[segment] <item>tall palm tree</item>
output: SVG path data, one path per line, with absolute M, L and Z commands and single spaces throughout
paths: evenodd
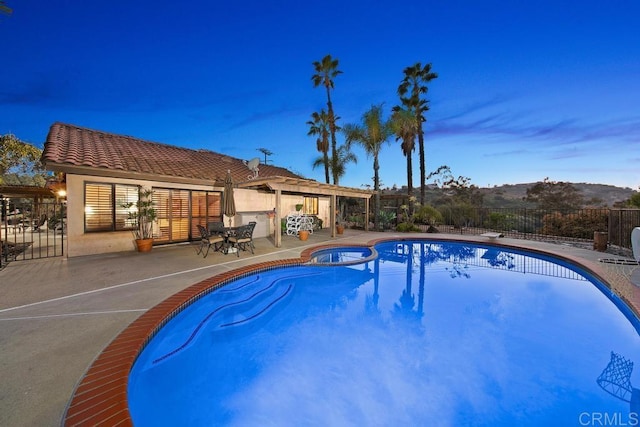
M 338 59 L 333 59 L 330 55 L 326 55 L 322 60 L 313 62 L 316 73 L 312 76 L 312 80 L 314 87 L 323 86 L 326 88 L 327 98 L 327 106 L 328 120 L 331 138 L 331 164 L 334 184 L 337 184 L 338 178 L 334 169 L 337 165 L 338 160 L 337 155 L 336 131 L 338 130 L 336 123 L 338 118 L 335 115 L 331 99 L 331 90 L 334 89 L 334 79 L 343 72 L 338 69 Z
M 346 141 L 347 145 L 354 143 L 362 145 L 368 155 L 373 156 L 374 182 L 375 199 L 374 206 L 374 221 L 375 229 L 378 230 L 380 202 L 379 181 L 379 154 L 383 144 L 388 140 L 392 133 L 390 123 L 382 119 L 382 104 L 372 106 L 371 109 L 364 113 L 362 117 L 362 122 L 360 125 L 350 124 L 344 126 L 343 131 L 346 137 Z
M 419 61 L 412 66 L 405 68 L 403 72 L 405 76 L 398 87 L 398 94 L 402 104 L 414 113 L 419 126 L 417 135 L 418 139 L 420 163 L 420 202 L 423 206 L 425 202 L 425 192 L 426 170 L 424 140 L 424 132 L 421 124 L 426 121 L 424 114 L 429 109 L 427 100 L 422 97 L 426 95 L 428 89 L 427 84 L 432 80 L 439 76 L 431 71 L 432 65 L 429 63 L 423 66 Z
M 311 136 L 317 136 L 317 150 L 322 153 L 321 163 L 316 165 L 314 161 L 314 168 L 322 164 L 324 165 L 325 173 L 325 180 L 328 185 L 330 182 L 330 176 L 329 172 L 330 168 L 330 163 L 328 154 L 330 146 L 329 147 L 330 129 L 328 115 L 324 109 L 319 112 L 314 112 L 311 114 L 312 120 L 306 122 L 310 127 L 308 133 Z
M 396 106 L 391 117 L 391 128 L 396 137 L 396 141 L 401 140 L 401 149 L 407 160 L 407 179 L 408 195 L 410 198 L 413 194 L 412 154 L 415 149 L 415 139 L 418 132 L 418 122 L 412 111 L 408 109 Z

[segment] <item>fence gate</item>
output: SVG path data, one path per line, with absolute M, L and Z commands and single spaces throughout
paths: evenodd
M 20 261 L 52 257 L 63 256 L 66 237 L 66 207 L 63 201 L 53 199 L 10 197 L 3 196 L 1 200 L 0 231 L 0 267 L 4 267 L 9 261 Z

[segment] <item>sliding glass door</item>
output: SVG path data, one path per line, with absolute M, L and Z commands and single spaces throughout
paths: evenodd
M 158 214 L 156 230 L 154 239 L 156 243 L 169 243 L 187 241 L 200 237 L 197 228 L 198 224 L 206 226 L 208 222 L 221 220 L 221 196 L 219 192 L 194 191 L 179 189 L 172 189 L 154 188 L 154 200 Z

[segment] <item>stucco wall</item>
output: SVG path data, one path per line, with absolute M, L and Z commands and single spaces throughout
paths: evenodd
M 84 233 L 84 182 L 123 184 L 130 185 L 141 185 L 146 188 L 156 187 L 206 191 L 223 191 L 220 187 L 190 185 L 151 181 L 139 181 L 123 179 L 68 174 L 66 178 L 67 192 L 67 247 L 65 253 L 70 257 L 124 251 L 135 251 L 135 245 L 132 233 L 128 231 L 96 232 Z M 270 212 L 276 207 L 275 194 L 246 189 L 235 189 L 234 196 L 237 212 Z M 295 205 L 303 202 L 303 195 L 281 195 L 281 211 L 284 218 L 289 212 L 295 211 Z M 322 218 L 326 228 L 329 215 L 329 198 L 319 198 L 319 217 Z M 262 237 L 273 234 L 276 228 L 276 218 L 269 218 L 269 227 Z M 239 225 L 240 214 L 231 219 L 231 225 Z M 225 225 L 229 225 L 229 218 L 225 218 Z
M 124 251 L 136 251 L 133 234 L 129 231 L 96 232 L 84 233 L 84 182 L 105 183 L 113 183 L 131 185 L 141 185 L 148 188 L 155 187 L 198 190 L 203 191 L 211 191 L 215 189 L 211 186 L 181 185 L 170 184 L 165 182 L 147 181 L 139 181 L 123 179 L 67 174 L 66 178 L 67 192 L 67 252 L 68 257 Z
M 271 212 L 276 206 L 275 194 L 258 192 L 253 190 L 238 189 L 234 191 L 236 206 L 236 210 L 238 213 L 232 222 L 236 225 L 240 225 L 242 216 L 240 213 L 245 212 Z M 289 195 L 285 194 L 281 196 L 281 217 L 285 218 L 289 213 L 296 212 L 295 206 L 302 203 L 303 199 L 303 195 Z M 322 219 L 325 227 L 328 227 L 328 222 L 330 206 L 330 199 L 320 197 L 318 204 L 318 217 Z M 274 233 L 277 225 L 275 215 L 269 219 L 268 233 L 259 234 L 255 237 L 265 237 Z M 225 219 L 225 225 L 228 225 L 228 219 Z

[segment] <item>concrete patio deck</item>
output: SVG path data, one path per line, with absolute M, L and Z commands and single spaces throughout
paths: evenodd
M 331 238 L 326 230 L 312 234 L 305 243 L 292 236 L 284 236 L 282 248 L 275 248 L 269 238 L 256 239 L 256 254 L 244 252 L 239 257 L 210 252 L 207 258 L 195 254 L 197 245 L 190 244 L 156 247 L 149 255 L 132 252 L 72 258 L 56 258 L 28 261 L 14 261 L 0 272 L 0 413 L 0 426 L 59 426 L 75 387 L 95 358 L 119 333 L 144 312 L 176 292 L 212 276 L 254 263 L 298 257 L 306 248 L 327 243 L 364 243 L 378 239 L 418 237 L 464 239 L 488 244 L 486 237 L 433 234 L 378 233 L 349 230 L 342 236 Z M 498 243 L 548 252 L 579 261 L 601 276 L 613 280 L 630 277 L 629 266 L 604 267 L 597 259 L 616 256 L 571 246 L 512 239 L 498 239 Z M 630 298 L 639 309 L 638 287 L 629 284 Z M 631 281 L 638 283 L 633 274 Z

